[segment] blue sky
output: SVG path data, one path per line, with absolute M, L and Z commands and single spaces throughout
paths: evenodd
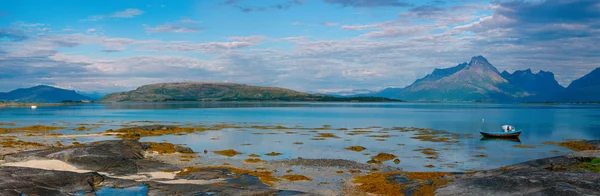
M 435 68 L 449 67 L 469 60 L 471 56 L 483 55 L 500 70 L 514 71 L 520 69 L 552 71 L 563 86 L 599 66 L 600 28 L 600 1 L 590 0 L 483 1 L 471 0 L 430 0 L 261 0 L 139 1 L 4 1 L 0 2 L 0 91 L 43 84 L 86 91 L 110 92 L 128 90 L 144 84 L 163 82 L 198 81 L 230 82 L 281 87 L 314 92 L 331 92 L 358 89 L 378 90 L 387 87 L 403 87 L 424 76 Z

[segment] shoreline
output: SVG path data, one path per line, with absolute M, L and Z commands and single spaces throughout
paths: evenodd
M 282 159 L 267 161 L 260 158 L 249 159 L 211 158 L 183 146 L 166 143 L 140 142 L 133 140 L 118 140 L 98 141 L 85 143 L 73 142 L 69 145 L 60 144 L 56 139 L 71 138 L 75 142 L 77 137 L 110 135 L 125 138 L 130 137 L 131 132 L 110 132 L 89 134 L 55 135 L 48 133 L 37 135 L 31 143 L 21 141 L 21 136 L 10 131 L 0 135 L 0 139 L 8 141 L 13 147 L 4 146 L 5 152 L 0 158 L 0 176 L 5 172 L 21 171 L 23 167 L 51 173 L 62 172 L 74 172 L 68 175 L 88 175 L 92 172 L 98 172 L 103 178 L 124 181 L 128 184 L 142 183 L 148 186 L 150 192 L 167 190 L 181 193 L 177 186 L 184 184 L 188 186 L 213 186 L 225 187 L 222 191 L 226 192 L 245 187 L 256 187 L 251 191 L 296 191 L 300 193 L 324 195 L 334 195 L 338 194 L 353 195 L 369 194 L 392 195 L 398 191 L 404 192 L 435 193 L 440 195 L 467 194 L 472 193 L 463 191 L 476 189 L 478 194 L 496 195 L 502 192 L 491 192 L 478 182 L 500 178 L 512 184 L 512 178 L 505 177 L 516 173 L 534 181 L 545 175 L 555 175 L 567 176 L 565 180 L 587 177 L 600 179 L 600 174 L 592 172 L 580 173 L 580 167 L 595 158 L 600 158 L 600 141 L 561 143 L 553 144 L 586 151 L 574 152 L 559 156 L 529 161 L 498 168 L 487 170 L 448 173 L 444 172 L 417 172 L 405 171 L 385 165 L 361 163 L 352 160 L 336 159 Z M 190 131 L 174 127 L 166 130 L 155 125 L 135 128 L 122 128 L 126 131 L 143 130 L 137 133 L 155 134 L 154 130 L 161 130 L 168 134 L 176 134 L 180 131 Z M 537 189 L 555 185 L 549 182 L 523 187 L 529 189 Z M 246 175 L 250 178 L 250 184 L 239 184 L 235 179 Z M 390 179 L 403 179 L 399 181 L 395 180 L 389 186 L 380 184 Z M 592 193 L 600 193 L 600 190 L 586 190 L 575 194 Z M 106 183 L 105 187 L 119 188 Z M 26 192 L 30 194 L 40 194 L 40 192 Z M 278 130 L 286 127 L 271 127 Z M 226 128 L 226 126 L 216 126 L 215 128 Z M 491 187 L 505 192 L 499 187 Z M 369 182 L 379 182 L 374 185 Z

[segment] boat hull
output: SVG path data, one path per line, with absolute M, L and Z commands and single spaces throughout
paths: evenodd
M 521 132 L 522 131 L 517 131 L 513 132 L 480 132 L 484 137 L 497 138 L 516 138 L 520 136 Z

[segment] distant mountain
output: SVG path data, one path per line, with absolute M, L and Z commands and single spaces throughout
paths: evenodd
M 177 101 L 247 101 L 359 101 L 377 102 L 384 101 L 395 101 L 390 99 L 371 97 L 347 98 L 339 98 L 330 96 L 316 95 L 296 91 L 288 89 L 272 87 L 264 87 L 240 84 L 228 83 L 183 82 L 185 83 L 163 83 L 147 85 L 142 86 L 134 90 L 127 92 L 114 93 L 105 96 L 99 101 L 106 102 L 137 101 L 142 102 Z
M 571 102 L 596 102 L 600 101 L 600 67 L 578 79 L 573 81 L 567 88 L 567 92 L 563 97 L 563 101 L 565 100 Z
M 413 84 L 403 89 L 400 94 L 396 97 L 403 100 L 428 101 L 514 101 L 521 97 L 526 96 L 526 93 L 521 89 L 513 87 L 506 79 L 502 77 L 496 68 L 488 62 L 488 60 L 481 56 L 474 56 L 469 63 L 463 63 L 453 67 L 444 69 L 436 69 L 430 74 L 421 79 L 416 80 Z
M 324 93 L 317 93 L 336 97 L 349 97 L 366 96 L 370 96 L 378 91 L 373 91 L 366 89 L 352 89 L 354 90 L 343 91 Z
M 541 70 L 535 74 L 532 73 L 531 68 L 526 70 L 519 70 L 511 74 L 506 71 L 502 72 L 501 76 L 507 80 L 510 84 L 527 92 L 528 96 L 522 98 L 523 101 L 534 101 L 538 102 L 551 101 L 555 101 L 559 97 L 565 92 L 565 88 L 558 83 L 555 78 L 553 72 L 548 72 Z
M 100 100 L 100 99 L 110 93 L 91 92 L 84 92 L 78 91 L 80 92 L 76 92 L 78 93 L 85 96 L 90 98 L 92 100 L 97 101 L 95 100 Z
M 0 100 L 10 102 L 31 102 L 50 103 L 54 103 L 61 102 L 67 100 L 76 101 L 87 100 L 91 100 L 90 98 L 77 93 L 73 90 L 62 89 L 44 85 L 40 85 L 35 87 L 27 88 L 22 88 L 11 91 L 7 93 L 0 93 Z
M 399 97 L 400 93 L 402 92 L 403 88 L 386 88 L 378 92 L 369 94 L 369 96 L 379 97 L 390 98 L 394 99 L 395 98 Z

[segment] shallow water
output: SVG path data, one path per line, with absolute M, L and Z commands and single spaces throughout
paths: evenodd
M 140 185 L 124 188 L 119 189 L 107 187 L 103 187 L 99 190 L 94 193 L 98 196 L 144 196 L 148 195 L 148 188 L 145 184 L 140 184 Z
M 248 103 L 220 102 L 188 103 L 139 103 L 95 104 L 68 106 L 39 107 L 35 110 L 28 108 L 0 108 L 0 122 L 14 122 L 18 126 L 38 124 L 64 126 L 69 128 L 58 132 L 65 134 L 76 134 L 96 132 L 119 128 L 123 125 L 170 124 L 195 126 L 219 124 L 254 125 L 314 128 L 330 125 L 332 129 L 348 127 L 349 131 L 333 130 L 285 130 L 231 129 L 201 132 L 180 136 L 173 135 L 156 137 L 145 137 L 142 141 L 167 141 L 186 145 L 198 152 L 230 149 L 234 149 L 245 154 L 229 158 L 209 153 L 203 156 L 245 160 L 248 154 L 255 153 L 261 155 L 261 159 L 269 160 L 301 157 L 306 158 L 336 158 L 367 162 L 371 156 L 381 152 L 391 153 L 399 157 L 401 163 L 397 165 L 390 161 L 383 163 L 412 171 L 453 171 L 487 169 L 529 160 L 563 154 L 570 150 L 540 143 L 547 141 L 562 141 L 566 139 L 600 139 L 600 105 L 532 105 L 453 103 Z M 387 133 L 376 133 L 392 127 L 411 127 L 428 128 L 461 134 L 458 144 L 450 144 L 435 142 L 426 142 L 410 138 L 415 132 L 401 132 L 392 130 Z M 498 130 L 502 124 L 510 124 L 523 131 L 519 141 L 480 140 L 479 129 Z M 428 147 L 436 149 L 440 155 L 438 159 L 428 159 L 415 149 Z M 363 135 L 346 135 L 354 128 L 364 128 L 371 126 L 378 126 L 383 128 L 370 128 L 375 132 Z M 323 140 L 310 140 L 319 133 L 332 133 L 340 137 Z M 354 145 L 359 145 L 368 149 L 361 152 L 348 151 L 343 148 Z M 114 137 L 92 137 L 78 139 L 85 142 L 110 139 Z M 379 141 L 367 135 L 394 135 L 383 141 Z M 81 124 L 93 130 L 84 132 L 71 130 Z M 273 158 L 263 154 L 274 151 L 284 154 Z M 524 144 L 535 148 L 514 148 L 514 144 Z M 435 168 L 427 168 L 423 165 L 433 165 Z M 485 124 L 481 124 L 481 118 L 485 119 Z M 474 157 L 484 154 L 488 157 Z M 303 141 L 302 145 L 292 144 Z M 284 132 L 297 132 L 288 135 Z M 247 147 L 240 144 L 252 144 Z

